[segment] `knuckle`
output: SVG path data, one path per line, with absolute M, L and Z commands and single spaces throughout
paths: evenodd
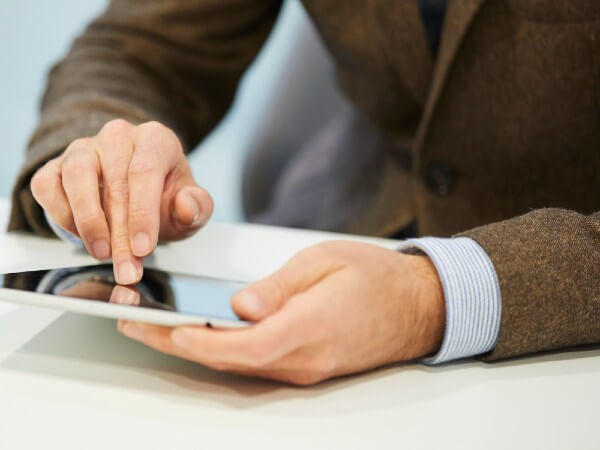
M 139 157 L 137 158 L 133 158 L 128 168 L 128 176 L 145 176 L 156 173 L 162 171 L 156 161 L 152 158 L 143 158 Z
M 318 244 L 314 247 L 314 251 L 321 252 L 319 253 L 330 255 L 337 255 L 344 247 L 344 243 L 341 241 L 326 241 Z
M 119 263 L 130 259 L 130 251 L 128 242 L 124 239 L 113 239 L 111 244 L 111 249 L 113 256 L 113 262 Z
M 161 123 L 156 121 L 149 121 L 138 126 L 139 135 L 148 137 L 157 138 L 159 139 L 162 146 L 169 151 L 174 151 L 183 154 L 183 149 L 179 139 L 173 130 Z
M 68 155 L 79 150 L 83 149 L 87 149 L 90 145 L 91 139 L 89 138 L 80 138 L 73 140 L 69 145 L 65 151 L 65 154 Z
M 137 224 L 143 224 L 146 226 L 152 222 L 153 215 L 151 211 L 147 206 L 136 204 L 129 204 L 129 218 L 130 222 Z
M 127 180 L 113 180 L 107 187 L 108 198 L 111 203 L 119 205 L 126 204 L 128 199 L 129 189 Z
M 35 198 L 39 200 L 39 199 L 43 198 L 44 194 L 46 193 L 49 186 L 49 177 L 43 167 L 34 174 L 30 182 L 30 188 Z
M 166 131 L 170 131 L 168 127 L 157 121 L 148 121 L 138 126 L 139 131 L 145 133 L 153 134 L 158 133 L 162 133 Z
M 95 210 L 91 211 L 80 211 L 77 215 L 77 221 L 78 227 L 82 227 L 82 230 L 90 231 L 95 229 L 100 228 L 105 220 L 105 216 L 103 212 L 99 210 Z
M 282 277 L 277 275 L 273 275 L 265 280 L 265 283 L 264 287 L 267 292 L 270 292 L 273 297 L 279 301 L 282 301 L 286 299 L 288 290 L 287 291 L 286 283 Z
M 79 153 L 69 153 L 65 158 L 62 164 L 61 171 L 64 176 L 71 177 L 80 175 L 83 172 L 90 167 L 90 163 L 88 159 L 84 157 Z
M 101 128 L 100 134 L 121 135 L 129 133 L 132 127 L 132 125 L 127 121 L 121 118 L 117 118 L 109 121 Z
M 111 235 L 111 244 L 113 251 L 116 255 L 126 256 L 128 260 L 130 255 L 129 240 L 126 230 L 120 229 L 115 229 Z

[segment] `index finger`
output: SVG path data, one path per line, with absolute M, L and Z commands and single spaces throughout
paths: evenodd
M 247 328 L 230 330 L 206 328 L 202 327 L 179 327 L 172 331 L 171 338 L 175 345 L 193 356 L 196 361 L 210 363 L 216 361 L 220 363 L 252 368 L 262 367 L 279 359 L 313 340 L 307 329 L 310 325 L 309 310 L 301 305 L 305 302 L 302 298 L 306 294 L 302 294 L 296 297 L 297 302 L 290 302 L 281 310 L 261 322 Z
M 101 145 L 100 161 L 104 184 L 105 211 L 109 222 L 115 280 L 120 284 L 128 285 L 138 282 L 141 278 L 143 270 L 141 260 L 132 254 L 129 243 L 128 222 L 128 205 L 129 191 L 127 173 L 130 161 L 133 153 L 134 143 L 129 133 L 128 126 L 131 126 L 123 121 L 114 121 L 108 123 L 98 135 Z

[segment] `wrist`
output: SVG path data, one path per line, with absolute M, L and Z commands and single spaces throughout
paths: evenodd
M 446 324 L 446 308 L 442 284 L 436 268 L 428 256 L 409 256 L 413 261 L 415 280 L 417 284 L 417 294 L 415 298 L 419 321 L 417 325 L 420 329 L 416 330 L 418 334 L 415 345 L 415 358 L 419 358 L 434 354 L 440 349 L 443 341 Z

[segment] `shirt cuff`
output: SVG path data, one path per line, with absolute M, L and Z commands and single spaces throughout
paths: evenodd
M 491 351 L 495 346 L 499 332 L 501 315 L 501 294 L 497 275 L 492 263 L 485 251 L 472 239 L 464 237 L 448 239 L 427 237 L 416 239 L 410 239 L 404 242 L 399 249 L 401 251 L 416 247 L 425 253 L 432 261 L 438 272 L 444 292 L 446 308 L 446 326 L 443 342 L 437 354 L 420 361 L 426 364 L 437 364 L 457 359 L 470 357 Z
M 61 239 L 65 241 L 70 243 L 79 248 L 84 248 L 82 240 L 77 236 L 71 233 L 55 223 L 44 209 L 44 214 L 47 222 L 50 227 L 55 234 Z

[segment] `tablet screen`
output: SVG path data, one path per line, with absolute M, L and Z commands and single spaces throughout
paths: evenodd
M 245 286 L 245 283 L 212 278 L 169 273 L 153 269 L 144 269 L 144 276 L 136 286 L 124 286 L 115 284 L 112 265 L 97 265 L 40 271 L 13 273 L 4 275 L 4 287 L 66 297 L 163 310 L 177 313 L 235 321 L 241 321 L 231 308 L 231 296 Z

